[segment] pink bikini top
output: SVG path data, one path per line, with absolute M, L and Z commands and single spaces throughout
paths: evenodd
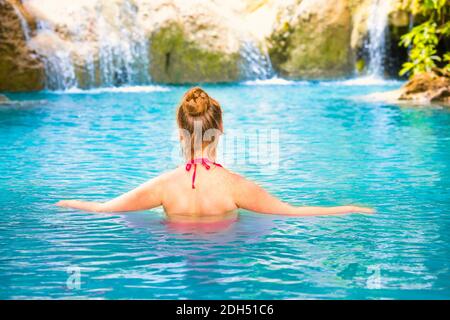
M 213 162 L 206 158 L 196 158 L 187 163 L 186 164 L 186 171 L 188 171 L 188 173 L 193 165 L 194 167 L 194 171 L 192 177 L 192 189 L 195 189 L 195 185 L 196 171 L 197 164 L 201 164 L 203 166 L 208 170 L 210 169 L 210 165 L 208 164 L 212 164 L 219 167 L 223 167 L 221 165 L 215 162 Z

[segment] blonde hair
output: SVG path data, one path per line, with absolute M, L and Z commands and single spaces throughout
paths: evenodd
M 199 87 L 193 87 L 184 94 L 177 109 L 176 115 L 178 127 L 183 131 L 184 137 L 182 140 L 182 147 L 185 157 L 192 160 L 199 145 L 202 149 L 214 143 L 212 148 L 208 148 L 209 152 L 213 152 L 209 156 L 215 156 L 215 147 L 218 142 L 218 134 L 213 134 L 210 141 L 203 141 L 205 133 L 212 129 L 219 134 L 223 133 L 222 118 L 222 110 L 220 104 Z M 195 144 L 201 141 L 201 144 Z

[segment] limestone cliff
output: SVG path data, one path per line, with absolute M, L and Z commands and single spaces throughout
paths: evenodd
M 242 54 L 242 49 L 251 41 L 253 45 L 254 53 L 264 56 L 256 39 L 246 28 L 243 17 L 246 7 L 237 1 L 225 2 L 197 0 L 186 1 L 182 0 L 79 0 L 68 7 L 64 0 L 57 2 L 45 0 L 28 0 L 26 7 L 42 23 L 35 36 L 31 39 L 30 44 L 40 55 L 47 57 L 46 66 L 49 73 L 48 85 L 52 88 L 111 86 L 125 84 L 207 82 L 222 82 L 237 81 L 243 78 L 246 56 Z
M 342 77 L 352 72 L 353 66 L 352 52 L 350 47 L 351 25 L 351 15 L 348 0 L 329 1 L 325 0 L 304 0 L 285 9 L 285 12 L 293 12 L 282 16 L 276 29 L 269 39 L 270 45 L 269 53 L 276 70 L 283 76 L 290 78 L 319 78 Z
M 24 9 L 19 1 L 7 0 L 0 0 L 0 91 L 29 91 L 40 90 L 44 88 L 44 66 L 41 60 L 27 45 L 27 41 L 30 36 L 29 26 L 33 24 L 32 16 L 31 18 Z
M 279 76 L 294 79 L 329 79 L 352 76 L 356 69 L 364 70 L 365 55 L 368 35 L 368 18 L 373 9 L 374 0 L 192 0 L 58 0 L 28 0 L 23 3 L 17 0 L 0 0 L 0 91 L 41 90 L 45 84 L 49 89 L 86 88 L 103 86 L 138 85 L 153 83 L 229 82 L 273 76 L 273 68 Z M 393 4 L 389 15 L 390 37 L 386 56 L 404 57 L 396 52 L 398 39 L 409 23 L 408 16 L 394 5 L 401 0 L 386 0 Z M 397 71 L 398 67 L 388 65 L 387 69 Z
M 237 19 L 237 14 L 225 6 L 220 6 L 216 3 L 195 0 L 191 1 L 161 0 L 151 2 L 142 14 L 146 15 L 147 25 L 150 41 L 150 73 L 153 81 L 167 83 L 212 82 L 223 82 L 236 81 L 240 79 L 240 51 L 243 39 L 238 25 L 232 25 Z

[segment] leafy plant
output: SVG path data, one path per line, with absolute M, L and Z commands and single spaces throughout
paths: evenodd
M 450 72 L 450 52 L 448 52 L 444 54 L 443 59 L 443 60 L 447 62 L 446 67 L 445 65 L 445 70 L 449 72 Z
M 437 49 L 440 42 L 444 40 L 450 36 L 450 21 L 448 21 L 450 13 L 450 0 L 408 0 L 405 6 L 410 12 L 423 22 L 413 28 L 407 33 L 401 37 L 400 45 L 410 49 L 409 54 L 409 60 L 403 64 L 402 68 L 399 73 L 401 75 L 408 73 L 412 76 L 419 73 L 430 71 L 437 67 L 437 63 L 441 62 L 445 62 L 444 68 L 450 71 L 450 53 L 448 52 L 440 56 Z

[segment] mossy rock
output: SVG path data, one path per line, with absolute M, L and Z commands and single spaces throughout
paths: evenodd
M 284 77 L 296 79 L 306 78 L 311 79 L 318 79 L 337 78 L 347 76 L 353 73 L 354 63 L 353 52 L 350 47 L 351 27 L 351 17 L 350 10 L 345 1 L 340 1 L 339 9 L 333 10 L 334 4 L 328 4 L 329 7 L 323 10 L 317 7 L 316 11 L 299 17 L 293 22 L 285 23 L 269 36 L 269 53 L 274 67 L 279 74 Z
M 36 66 L 22 66 L 18 64 L 16 59 L 12 59 L 13 55 L 4 55 L 4 51 L 0 50 L 0 91 L 16 92 L 25 91 L 38 91 L 44 89 L 45 81 L 45 74 L 44 69 L 40 65 Z
M 0 1 L 0 35 L 0 91 L 34 91 L 43 89 L 45 82 L 45 74 L 44 65 L 40 59 L 27 47 L 27 43 L 22 28 L 21 23 L 14 6 L 19 6 L 20 2 L 6 1 Z M 20 12 L 24 9 L 20 7 Z
M 358 59 L 355 63 L 355 70 L 358 72 L 356 73 L 362 74 L 365 69 L 366 65 L 366 64 L 365 60 L 361 58 L 362 59 Z
M 211 50 L 207 50 L 188 39 L 181 25 L 173 23 L 156 31 L 152 35 L 150 45 L 150 72 L 153 82 L 175 84 L 205 82 L 230 82 L 239 80 L 239 61 L 240 57 L 239 53 L 227 53 Z
M 269 54 L 273 63 L 274 67 L 280 75 L 289 78 L 336 78 L 350 75 L 353 71 L 353 53 L 349 45 L 350 41 L 349 32 L 345 28 L 333 28 L 325 29 L 319 35 L 314 29 L 313 25 L 302 27 L 297 27 L 289 36 L 285 38 L 281 44 L 272 45 Z

